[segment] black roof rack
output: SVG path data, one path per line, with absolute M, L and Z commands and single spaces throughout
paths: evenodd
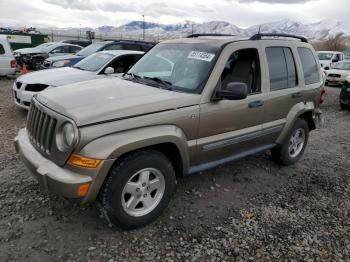
M 236 35 L 227 34 L 223 34 L 207 33 L 208 34 L 204 33 L 202 34 L 192 34 L 187 36 L 187 38 L 194 38 L 202 36 L 234 36 Z
M 280 37 L 293 38 L 298 39 L 302 42 L 308 43 L 308 40 L 304 37 L 295 35 L 280 33 L 259 33 L 254 35 L 249 39 L 252 40 L 261 40 L 263 36 L 264 37 Z

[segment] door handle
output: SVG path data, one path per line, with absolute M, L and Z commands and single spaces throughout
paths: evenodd
M 256 100 L 258 101 L 255 101 L 248 103 L 248 107 L 250 108 L 254 108 L 259 107 L 264 105 L 264 101 L 260 100 Z
M 297 92 L 292 94 L 292 98 L 299 98 L 303 96 L 301 92 Z

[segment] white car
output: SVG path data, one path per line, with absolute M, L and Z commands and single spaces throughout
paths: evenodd
M 12 50 L 8 41 L 7 36 L 3 35 L 0 35 L 0 76 L 13 75 L 15 74 L 17 65 L 16 60 L 15 60 L 13 55 Z
M 332 51 L 319 51 L 317 53 L 320 63 L 322 69 L 327 70 L 331 69 L 337 63 L 343 61 L 345 57 L 344 53 L 340 52 Z
M 120 50 L 109 50 L 95 53 L 83 59 L 72 67 L 68 67 L 49 69 L 26 74 L 18 77 L 13 86 L 14 103 L 20 108 L 29 109 L 32 96 L 46 89 L 53 88 L 69 84 L 106 77 L 109 75 L 115 75 L 125 73 L 129 68 L 133 64 L 145 53 L 140 51 Z
M 343 61 L 338 63 L 331 69 L 332 70 L 327 71 L 326 85 L 343 85 L 344 83 L 350 75 L 350 61 Z

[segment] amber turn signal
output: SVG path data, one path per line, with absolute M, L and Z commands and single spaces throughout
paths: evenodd
M 68 162 L 69 164 L 80 167 L 90 168 L 94 168 L 98 167 L 102 160 L 90 158 L 82 156 L 76 154 L 72 154 L 69 159 Z
M 78 186 L 78 188 L 77 192 L 78 196 L 85 196 L 87 194 L 90 184 L 82 184 Z

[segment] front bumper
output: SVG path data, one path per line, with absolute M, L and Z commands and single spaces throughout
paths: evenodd
M 15 139 L 15 147 L 17 152 L 31 173 L 39 182 L 42 188 L 46 191 L 51 191 L 66 198 L 75 199 L 82 199 L 82 197 L 78 195 L 78 188 L 81 184 L 92 183 L 92 176 L 82 175 L 65 168 L 56 165 L 56 164 L 42 156 L 32 145 L 27 134 L 26 129 L 21 129 Z
M 346 79 L 331 77 L 327 77 L 326 80 L 327 84 L 330 85 L 343 85 L 346 80 Z
M 13 91 L 13 96 L 15 104 L 18 107 L 27 110 L 29 109 L 32 97 L 37 93 L 28 91 L 25 90 L 26 84 L 23 83 L 20 88 L 17 88 L 16 83 L 17 82 L 15 82 L 12 89 Z

